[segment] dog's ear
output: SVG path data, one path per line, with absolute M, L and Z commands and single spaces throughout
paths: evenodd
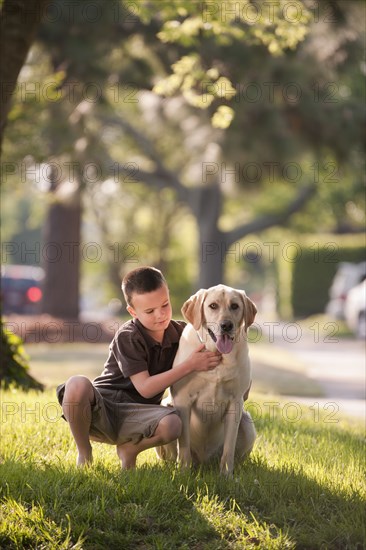
M 198 330 L 202 324 L 203 319 L 202 313 L 202 309 L 203 303 L 208 290 L 202 289 L 188 299 L 183 305 L 181 311 L 184 317 L 188 322 L 192 324 L 195 330 Z
M 244 316 L 243 320 L 245 327 L 245 331 L 247 331 L 249 327 L 253 324 L 257 311 L 256 305 L 249 299 L 245 292 L 246 291 L 240 291 L 240 294 L 243 301 L 244 309 Z

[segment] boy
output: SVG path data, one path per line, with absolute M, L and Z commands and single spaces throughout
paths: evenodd
M 204 371 L 214 369 L 222 359 L 220 354 L 204 350 L 204 344 L 198 346 L 188 359 L 171 369 L 185 323 L 173 320 L 168 287 L 163 274 L 153 267 L 141 267 L 130 272 L 123 278 L 122 289 L 127 305 L 127 309 L 133 319 L 121 326 L 110 344 L 109 355 L 101 375 L 92 382 L 84 376 L 74 376 L 57 388 L 57 395 L 77 446 L 78 452 L 77 465 L 92 463 L 92 450 L 90 439 L 115 445 L 123 468 L 134 468 L 138 454 L 144 450 L 171 442 L 180 436 L 181 422 L 174 407 L 162 407 L 160 403 L 165 389 L 193 371 Z

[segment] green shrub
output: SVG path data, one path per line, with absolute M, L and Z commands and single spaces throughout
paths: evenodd
M 20 337 L 14 334 L 4 326 L 2 320 L 0 320 L 1 328 L 1 346 L 0 369 L 0 381 L 1 387 L 6 389 L 11 386 L 19 387 L 23 389 L 32 389 L 43 390 L 43 385 L 32 377 L 29 373 L 28 359 L 23 348 L 23 343 Z
M 315 235 L 293 240 L 294 246 L 281 247 L 286 253 L 278 254 L 277 259 L 278 289 L 278 307 L 280 315 L 285 318 L 294 317 L 304 317 L 323 312 L 329 299 L 329 290 L 340 262 L 360 262 L 365 260 L 366 247 L 364 237 L 359 235 L 345 236 L 321 236 Z

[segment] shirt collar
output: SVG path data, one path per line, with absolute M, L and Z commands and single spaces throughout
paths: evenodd
M 157 346 L 161 346 L 162 348 L 171 347 L 172 344 L 179 342 L 180 336 L 177 330 L 171 321 L 168 326 L 164 333 L 163 342 L 161 344 L 152 338 L 140 321 L 136 317 L 132 321 L 138 329 L 143 335 L 146 342 L 149 348 Z

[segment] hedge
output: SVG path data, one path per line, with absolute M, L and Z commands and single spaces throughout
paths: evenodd
M 329 298 L 329 290 L 338 267 L 341 262 L 360 262 L 366 260 L 366 245 L 364 235 L 349 235 L 345 236 L 331 235 L 314 235 L 293 239 L 291 243 L 287 242 L 280 247 L 281 253 L 277 254 L 276 260 L 278 283 L 278 311 L 282 318 L 303 318 L 313 314 L 323 313 Z

